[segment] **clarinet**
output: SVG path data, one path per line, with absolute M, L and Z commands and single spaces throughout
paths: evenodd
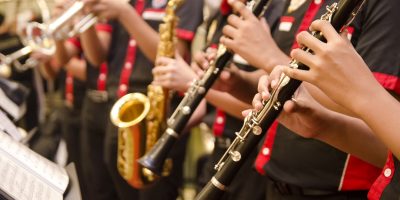
M 184 97 L 176 109 L 167 122 L 168 127 L 150 151 L 137 161 L 142 165 L 142 166 L 157 175 L 161 175 L 163 170 L 165 161 L 172 147 L 179 137 L 182 131 L 189 120 L 192 114 L 213 84 L 217 79 L 222 71 L 233 57 L 233 53 L 225 48 L 223 45 L 219 45 L 216 60 L 212 62 L 202 78 L 193 82 L 191 86 L 185 94 Z M 247 3 L 247 5 L 252 11 L 255 16 L 262 16 L 268 7 L 270 0 L 253 0 Z
M 235 133 L 237 136 L 220 160 L 215 166 L 217 172 L 197 196 L 195 200 L 215 200 L 220 199 L 230 184 L 242 165 L 263 137 L 266 131 L 278 117 L 283 108 L 283 105 L 286 101 L 291 99 L 294 93 L 300 85 L 301 81 L 290 78 L 283 74 L 280 78 L 277 87 L 271 93 L 270 99 L 262 102 L 263 108 L 257 112 L 253 111 L 245 118 L 244 123 L 240 131 Z M 352 22 L 366 0 L 340 0 L 339 3 L 335 3 L 327 7 L 327 11 L 320 19 L 330 21 L 334 28 L 339 32 L 343 26 L 347 26 Z M 310 69 L 307 66 L 293 59 L 290 63 L 290 67 L 306 70 Z M 314 32 L 313 36 L 322 41 L 327 42 L 320 32 Z M 313 52 L 308 48 L 303 46 L 302 50 L 311 53 Z

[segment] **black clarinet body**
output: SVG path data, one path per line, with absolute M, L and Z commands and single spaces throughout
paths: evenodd
M 301 81 L 290 78 L 284 75 L 282 75 L 276 88 L 271 93 L 271 98 L 267 101 L 263 101 L 263 108 L 257 112 L 252 112 L 245 118 L 244 123 L 240 131 L 236 133 L 237 137 L 216 165 L 215 168 L 217 172 L 208 183 L 196 197 L 196 200 L 215 200 L 220 199 L 230 184 L 242 165 L 261 140 L 266 132 L 271 126 L 283 109 L 283 104 L 287 101 L 291 99 L 293 95 L 300 85 Z M 339 2 L 327 7 L 327 12 L 320 19 L 330 21 L 334 28 L 339 32 L 345 26 L 350 24 L 366 0 L 340 0 Z M 290 63 L 290 67 L 306 70 L 310 69 L 307 66 L 293 59 Z M 321 41 L 327 41 L 320 32 L 314 32 L 313 35 Z M 311 53 L 311 50 L 305 47 L 303 50 Z
M 142 165 L 142 166 L 157 175 L 161 175 L 165 160 L 166 160 L 170 151 L 195 110 L 219 76 L 223 70 L 233 58 L 233 53 L 225 48 L 222 44 L 218 49 L 218 55 L 215 61 L 211 65 L 203 77 L 199 80 L 194 81 L 192 85 L 186 93 L 184 97 L 172 115 L 168 120 L 168 127 L 160 138 L 150 151 L 137 161 Z M 261 17 L 268 6 L 269 0 L 252 0 L 247 4 L 252 7 L 253 14 Z

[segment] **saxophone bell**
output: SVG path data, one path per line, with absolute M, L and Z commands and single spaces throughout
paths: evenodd
M 137 159 L 143 155 L 157 144 L 157 140 L 166 140 L 159 136 L 166 127 L 166 122 L 167 108 L 169 104 L 169 91 L 157 85 L 150 84 L 147 89 L 147 96 L 140 93 L 129 94 L 123 97 L 113 106 L 116 108 L 111 111 L 111 118 L 114 118 L 117 126 L 121 129 L 118 136 L 118 167 L 119 171 L 125 180 L 131 184 L 134 188 L 142 188 L 152 183 L 162 176 L 168 176 L 172 168 L 172 159 L 166 159 L 167 155 L 165 155 L 165 163 L 155 164 L 146 159 L 141 159 L 138 164 Z M 175 45 L 176 39 L 175 30 L 178 19 L 175 13 L 177 8 L 184 1 L 180 0 L 169 0 L 167 5 L 166 12 L 163 22 L 159 27 L 160 40 L 157 51 L 157 56 L 173 57 L 175 54 Z M 146 167 L 139 166 L 139 163 L 143 163 Z M 139 123 L 141 128 L 136 127 Z M 124 108 L 124 103 L 127 108 Z
M 122 177 L 132 186 L 136 188 L 141 188 L 149 182 L 151 181 L 152 177 L 146 179 L 142 169 L 135 161 L 137 159 L 141 156 L 145 148 L 141 145 L 144 143 L 146 135 L 146 125 L 144 120 L 150 109 L 150 104 L 149 100 L 145 95 L 138 93 L 132 93 L 124 96 L 117 101 L 112 108 L 110 115 L 112 123 L 118 127 L 118 147 L 117 168 Z

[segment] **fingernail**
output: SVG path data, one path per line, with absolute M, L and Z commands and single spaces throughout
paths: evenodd
M 272 80 L 271 83 L 271 87 L 274 88 L 277 82 L 276 80 Z
M 269 93 L 265 92 L 262 92 L 262 98 L 264 99 L 268 99 L 269 97 Z
M 256 103 L 255 107 L 257 111 L 262 109 L 262 104 L 260 103 Z

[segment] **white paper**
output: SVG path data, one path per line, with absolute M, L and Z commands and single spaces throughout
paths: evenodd
M 0 173 L 2 176 L 0 183 L 0 188 L 11 196 L 16 199 L 29 199 L 33 200 L 54 199 L 62 199 L 64 193 L 67 188 L 69 180 L 67 173 L 64 169 L 49 161 L 20 143 L 16 142 L 4 133 L 0 131 Z

